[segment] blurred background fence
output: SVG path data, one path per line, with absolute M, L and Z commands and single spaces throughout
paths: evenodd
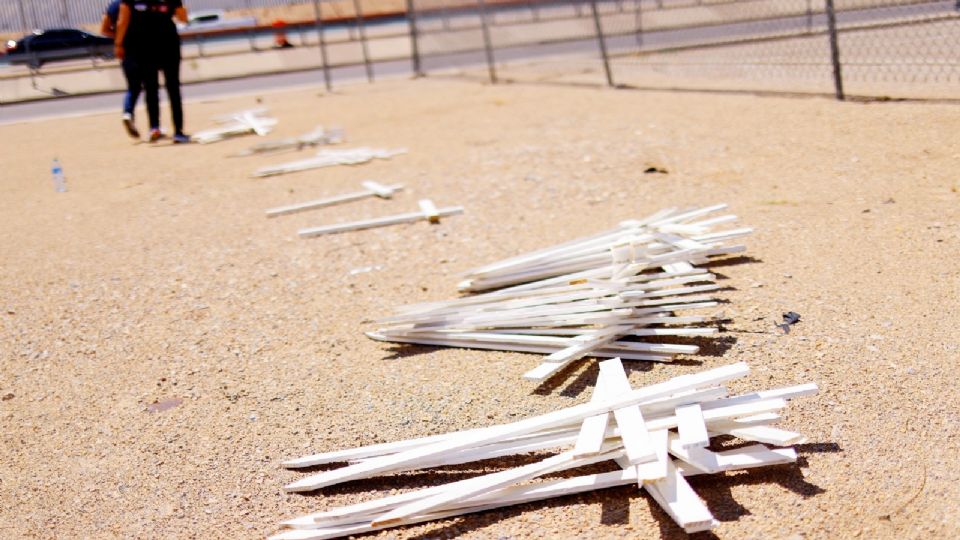
M 1 0 L 0 5 L 0 31 L 22 31 L 40 28 L 79 27 L 98 23 L 110 0 Z M 186 0 L 185 4 L 192 10 L 221 9 L 228 11 L 250 10 L 287 7 L 299 4 L 312 6 L 312 0 Z
M 489 0 L 413 0 L 423 70 L 431 70 L 431 60 L 454 55 L 473 60 L 492 58 L 488 69 L 491 80 L 613 84 L 639 87 L 816 93 L 881 97 L 960 98 L 960 14 L 954 1 L 900 0 L 618 0 L 497 2 Z
M 368 79 L 373 80 L 378 63 L 406 61 L 416 75 L 450 73 L 492 80 L 568 84 L 604 84 L 645 88 L 804 93 L 901 98 L 960 98 L 960 0 L 325 0 L 185 0 L 190 10 L 223 9 L 229 17 L 254 16 L 256 26 L 222 32 L 201 32 L 184 40 L 186 58 L 251 55 L 241 61 L 245 69 L 263 72 L 321 68 L 327 85 L 332 87 L 337 69 L 362 65 Z M 75 27 L 95 31 L 107 0 L 0 0 L 0 35 L 17 36 L 36 28 Z M 243 74 L 195 66 L 197 79 Z M 279 51 L 274 48 L 279 31 L 284 33 L 297 50 Z

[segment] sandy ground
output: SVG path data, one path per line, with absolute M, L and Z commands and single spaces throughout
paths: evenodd
M 587 400 L 597 372 L 594 361 L 582 361 L 544 389 L 520 379 L 539 359 L 537 355 L 394 346 L 365 339 L 366 319 L 387 314 L 395 304 L 453 297 L 457 272 L 666 208 L 726 201 L 756 233 L 749 241 L 749 256 L 714 266 L 729 287 L 721 311 L 733 321 L 720 339 L 704 343 L 704 354 L 670 365 L 631 364 L 629 377 L 635 386 L 742 360 L 754 369 L 734 390 L 816 381 L 823 393 L 791 404 L 783 425 L 807 434 L 799 465 L 692 480 L 721 523 L 719 538 L 950 538 L 960 533 L 958 451 L 960 424 L 955 369 L 960 341 L 960 216 L 955 135 L 960 129 L 960 109 L 950 105 L 894 103 L 863 105 L 828 100 L 604 90 L 555 86 L 487 86 L 464 81 L 420 80 L 348 87 L 333 95 L 306 91 L 261 96 L 281 122 L 277 136 L 297 135 L 320 123 L 342 125 L 354 144 L 409 147 L 411 153 L 383 162 L 258 180 L 247 177 L 255 168 L 293 157 L 226 158 L 255 141 L 189 146 L 130 144 L 114 114 L 0 127 L 5 144 L 0 206 L 0 537 L 257 538 L 272 533 L 278 520 L 305 512 L 474 474 L 473 466 L 352 483 L 309 496 L 281 494 L 280 487 L 300 475 L 279 468 L 280 460 L 313 452 L 500 423 Z M 651 500 L 631 486 L 383 533 L 382 538 L 676 538 L 684 536 Z M 309 240 L 296 239 L 297 227 L 410 211 L 424 195 L 441 205 L 464 204 L 468 212 L 433 227 L 424 223 Z M 351 190 L 366 178 L 405 183 L 411 190 L 391 202 L 375 200 L 267 221 L 264 208 Z M 257 105 L 252 96 L 187 105 L 189 129 L 206 126 L 211 115 Z M 63 162 L 70 192 L 53 193 L 48 166 L 55 155 Z M 787 309 L 803 318 L 788 336 L 773 327 Z M 649 164 L 668 169 L 668 174 L 643 174 Z

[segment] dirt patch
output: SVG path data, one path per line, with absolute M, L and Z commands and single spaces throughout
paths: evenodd
M 210 126 L 210 116 L 263 104 L 280 120 L 276 137 L 298 136 L 319 124 L 344 126 L 351 145 L 409 147 L 410 154 L 353 168 L 335 168 L 265 179 L 248 178 L 254 169 L 295 156 L 225 158 L 255 142 L 249 138 L 207 146 L 135 146 L 125 137 L 118 113 L 0 127 L 6 145 L 0 195 L 0 288 L 8 315 L 0 318 L 0 389 L 17 397 L 0 403 L 0 526 L 5 536 L 110 537 L 263 537 L 281 518 L 446 480 L 462 470 L 386 478 L 327 490 L 314 497 L 281 494 L 280 487 L 300 475 L 279 468 L 281 459 L 322 451 L 500 423 L 588 400 L 596 364 L 583 362 L 547 393 L 519 378 L 539 362 L 539 356 L 384 344 L 365 339 L 366 320 L 387 314 L 396 305 L 454 296 L 458 272 L 668 207 L 728 202 L 744 224 L 757 228 L 746 256 L 713 266 L 731 288 L 719 314 L 730 320 L 720 343 L 676 365 L 628 364 L 631 383 L 639 386 L 743 359 L 754 371 L 731 390 L 817 382 L 823 392 L 790 406 L 782 425 L 808 435 L 800 465 L 691 480 L 721 523 L 719 538 L 859 538 L 953 537 L 960 529 L 956 360 L 960 343 L 960 215 L 955 146 L 945 142 L 960 130 L 960 109 L 950 105 L 838 103 L 830 100 L 620 91 L 552 86 L 493 86 L 451 81 L 419 80 L 352 86 L 327 95 L 311 90 L 187 103 L 188 129 Z M 381 537 L 676 537 L 681 535 L 664 513 L 633 487 L 384 532 Z M 299 227 L 413 211 L 423 196 L 441 205 L 465 205 L 467 213 L 434 226 L 423 223 L 307 240 L 294 236 Z M 391 201 L 370 200 L 267 221 L 265 208 L 352 191 L 366 178 L 409 187 Z M 48 167 L 56 155 L 64 166 L 69 192 L 54 193 Z M 183 404 L 155 415 L 143 409 L 173 396 Z M 790 310 L 803 315 L 787 335 L 777 325 Z M 670 174 L 643 174 L 652 164 Z

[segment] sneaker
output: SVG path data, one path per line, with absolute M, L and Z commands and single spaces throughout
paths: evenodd
M 155 142 L 162 138 L 163 138 L 163 133 L 157 128 L 153 128 L 150 132 L 148 140 L 151 142 Z
M 190 136 L 183 133 L 176 133 L 173 138 L 173 144 L 185 144 L 191 142 Z
M 123 116 L 123 125 L 127 132 L 130 137 L 136 139 L 140 139 L 140 134 L 135 125 L 132 114 L 126 112 Z

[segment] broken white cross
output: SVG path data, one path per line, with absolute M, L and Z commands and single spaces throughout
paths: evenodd
M 202 144 L 206 144 L 223 140 L 229 137 L 253 132 L 261 136 L 267 135 L 278 122 L 275 118 L 263 116 L 267 109 L 253 109 L 215 118 L 215 120 L 220 126 L 195 133 L 192 139 Z
M 376 149 L 365 147 L 357 148 L 333 149 L 324 149 L 318 152 L 314 157 L 261 168 L 254 172 L 251 176 L 258 178 L 339 165 L 356 165 L 366 163 L 376 159 L 389 159 L 395 156 L 404 154 L 408 151 L 404 148 L 392 149 Z
M 301 229 L 298 233 L 300 237 L 305 238 L 357 230 L 381 227 L 398 224 L 427 220 L 435 223 L 439 222 L 439 218 L 463 213 L 463 207 L 459 206 L 454 207 L 436 208 L 430 200 L 420 200 L 421 211 L 346 223 Z
M 267 217 L 275 217 L 307 210 L 325 207 L 375 196 L 386 199 L 390 199 L 395 192 L 403 189 L 403 186 L 399 184 L 389 185 L 383 185 L 371 180 L 366 180 L 361 184 L 364 189 L 361 191 L 348 193 L 327 198 L 310 201 L 269 209 L 266 212 Z

